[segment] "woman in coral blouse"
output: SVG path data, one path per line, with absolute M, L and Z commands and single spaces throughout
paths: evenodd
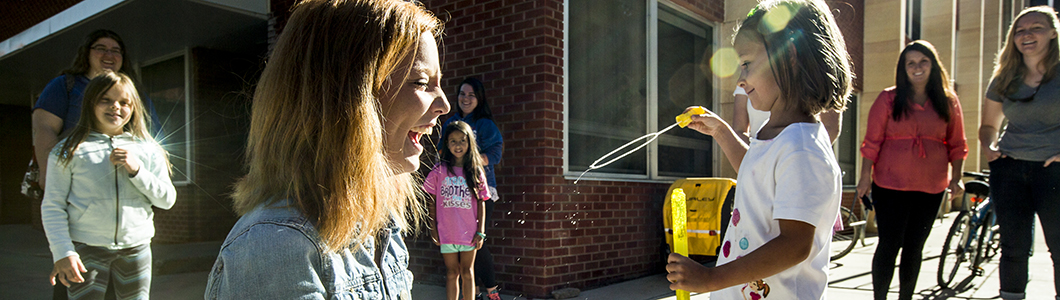
M 867 122 L 867 131 L 860 150 L 864 160 L 857 192 L 859 198 L 871 192 L 875 201 L 879 239 L 872 265 L 873 283 L 875 299 L 885 299 L 893 276 L 896 257 L 900 248 L 902 254 L 899 273 L 899 299 L 911 299 L 922 259 L 922 249 L 945 192 L 949 189 L 954 197 L 964 192 L 961 177 L 962 167 L 967 151 L 961 107 L 935 49 L 929 42 L 918 40 L 907 45 L 899 57 L 896 74 L 896 86 L 884 89 L 872 105 Z

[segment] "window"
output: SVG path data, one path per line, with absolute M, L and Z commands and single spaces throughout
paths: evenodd
M 921 39 L 921 0 L 907 0 L 906 29 L 906 36 L 909 42 Z
M 594 161 L 616 148 L 645 134 L 655 132 L 674 124 L 674 117 L 689 106 L 698 105 L 713 109 L 713 76 L 708 65 L 713 50 L 714 32 L 712 27 L 673 8 L 640 0 L 596 1 L 587 0 L 568 0 L 567 57 L 565 92 L 567 108 L 565 158 L 567 175 L 575 175 L 587 169 Z M 590 174 L 593 178 L 654 179 L 711 176 L 713 172 L 712 140 L 706 135 L 679 127 L 669 131 L 647 147 Z
M 834 150 L 843 175 L 841 183 L 845 186 L 853 186 L 857 184 L 857 177 L 860 173 L 857 167 L 857 161 L 860 157 L 860 144 L 858 143 L 862 137 L 858 135 L 858 102 L 860 98 L 858 94 L 851 94 L 841 120 L 841 128 L 840 135 L 834 146 Z
M 173 166 L 172 181 L 176 184 L 186 184 L 193 179 L 193 165 L 191 160 L 190 109 L 186 82 L 185 55 L 180 54 L 174 57 L 165 58 L 152 63 L 142 68 L 142 87 L 141 94 L 147 95 L 152 101 L 162 124 L 161 131 L 163 135 L 159 140 L 165 150 L 169 152 L 170 161 Z

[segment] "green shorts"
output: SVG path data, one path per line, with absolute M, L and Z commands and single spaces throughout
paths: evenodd
M 440 247 L 443 254 L 451 253 L 466 252 L 475 250 L 474 246 L 461 245 L 457 244 L 442 244 Z

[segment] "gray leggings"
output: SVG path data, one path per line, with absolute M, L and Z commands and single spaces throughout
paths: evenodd
M 104 299 L 109 285 L 116 299 L 148 299 L 150 294 L 152 254 L 149 243 L 129 248 L 113 250 L 75 242 L 75 248 L 88 272 L 83 274 L 85 282 L 71 284 L 68 290 L 69 299 Z

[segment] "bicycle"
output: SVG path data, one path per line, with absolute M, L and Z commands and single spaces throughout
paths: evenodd
M 983 269 L 979 266 L 984 262 L 993 258 L 998 252 L 1000 246 L 998 228 L 991 201 L 989 197 L 990 192 L 987 174 L 974 172 L 963 172 L 964 177 L 973 177 L 977 180 L 971 180 L 965 183 L 965 193 L 962 199 L 962 209 L 955 219 L 947 235 L 939 261 L 938 274 L 938 285 L 946 289 L 959 273 L 964 278 L 983 275 Z
M 849 209 L 841 205 L 839 214 L 842 226 L 842 228 L 833 232 L 831 246 L 830 261 L 835 261 L 845 256 L 850 253 L 860 240 L 862 246 L 869 246 L 865 241 L 865 228 L 868 221 L 861 219 L 867 217 L 867 211 L 872 208 L 867 208 L 867 203 L 861 203 L 861 218 L 854 214 L 852 209 L 856 208 L 859 202 L 865 201 L 854 200 Z

